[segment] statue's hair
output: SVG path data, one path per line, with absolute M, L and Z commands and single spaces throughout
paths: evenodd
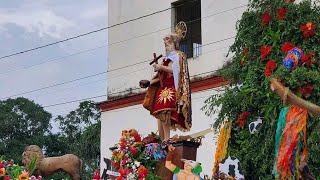
M 27 169 L 29 165 L 33 158 L 36 158 L 36 169 L 38 169 L 40 163 L 44 157 L 44 154 L 42 153 L 42 149 L 36 145 L 31 145 L 27 146 L 22 154 L 22 162 L 25 166 Z
M 180 48 L 180 44 L 179 46 L 181 38 L 178 34 L 174 33 L 170 33 L 166 36 L 169 36 L 172 40 L 174 44 L 175 48 L 175 50 L 179 50 Z

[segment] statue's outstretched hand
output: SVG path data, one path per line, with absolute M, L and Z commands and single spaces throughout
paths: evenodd
M 174 147 L 170 144 L 168 147 L 169 152 L 173 151 L 175 148 L 176 147 Z

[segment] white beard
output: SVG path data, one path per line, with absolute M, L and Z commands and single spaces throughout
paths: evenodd
M 175 50 L 173 42 L 172 44 L 169 44 L 169 45 L 165 47 L 166 55 L 167 56 L 173 51 Z

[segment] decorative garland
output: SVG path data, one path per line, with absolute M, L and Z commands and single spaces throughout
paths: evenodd
M 218 143 L 216 150 L 215 157 L 215 161 L 214 166 L 212 171 L 214 175 L 215 174 L 219 165 L 219 164 L 226 156 L 227 152 L 228 144 L 231 134 L 232 123 L 228 121 L 223 125 L 223 126 L 220 131 Z

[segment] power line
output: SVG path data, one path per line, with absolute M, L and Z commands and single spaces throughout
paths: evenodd
M 111 79 L 121 76 L 130 74 L 144 70 L 146 70 L 150 68 L 148 67 L 149 68 L 138 69 L 140 70 L 133 71 L 126 73 L 110 77 L 94 81 L 86 83 L 71 87 L 58 90 L 51 92 L 46 93 L 35 96 L 30 96 L 34 98 L 49 94 L 53 94 L 54 93 L 63 91 L 68 90 L 75 88 L 84 86 L 98 82 L 103 81 L 110 79 Z M 231 47 L 230 46 L 227 46 L 223 47 L 215 49 L 202 53 L 201 55 L 214 52 L 220 50 L 227 48 Z M 203 74 L 207 74 L 209 72 L 204 72 L 206 73 L 200 73 L 196 75 L 198 76 Z
M 6 58 L 22 54 L 32 51 L 40 49 L 54 45 L 64 42 L 79 38 L 85 36 L 102 31 L 118 26 L 131 22 L 148 17 L 156 14 L 161 13 L 174 8 L 179 7 L 192 2 L 194 2 L 197 0 L 192 0 L 194 1 L 189 1 L 174 7 L 167 8 L 162 10 L 158 11 L 145 15 L 135 18 L 119 23 L 109 26 L 101 28 L 96 30 L 90 31 L 86 33 L 81 34 L 71 37 L 62 40 L 56 41 L 51 43 L 36 47 L 25 50 L 7 55 L 0 57 L 0 60 Z
M 57 106 L 62 105 L 78 102 L 86 100 L 90 100 L 102 97 L 111 95 L 124 93 L 129 92 L 131 92 L 138 89 L 142 89 L 140 88 L 133 88 L 135 89 L 130 88 L 132 89 L 117 92 L 108 94 L 100 95 L 86 98 L 75 100 L 59 103 L 43 106 L 44 108 L 49 107 Z M 206 74 L 216 72 L 216 70 L 212 71 L 210 71 L 203 73 L 197 74 L 190 77 L 194 77 L 201 74 Z
M 119 41 L 105 45 L 99 46 L 89 49 L 81 51 L 71 54 L 48 60 L 49 61 L 42 62 L 37 64 L 26 66 L 25 66 L 15 69 L 1 73 L 0 74 L 1 75 L 6 74 L 17 71 L 22 70 L 24 70 L 32 67 L 41 65 L 55 61 L 61 60 L 67 58 L 77 55 L 93 51 L 94 50 L 113 45 L 121 43 L 138 38 L 152 34 L 171 28 L 171 26 L 166 28 L 161 29 L 151 32 L 137 36 L 127 39 Z M 206 16 L 197 19 L 191 20 L 186 22 L 187 24 L 190 23 L 203 19 L 221 14 L 227 12 L 232 11 L 246 6 L 248 5 L 243 5 L 239 6 L 226 10 L 216 13 Z
M 104 74 L 121 69 L 133 66 L 139 64 L 146 63 L 144 62 L 149 62 L 153 59 L 150 59 L 143 61 L 128 65 L 117 68 L 115 68 L 111 70 L 98 73 L 75 79 L 67 81 L 64 82 L 51 85 L 36 89 L 20 93 L 8 96 L 1 99 L 5 99 L 13 97 L 22 95 L 27 94 L 38 91 L 62 85 L 74 82 L 85 79 L 93 77 Z M 215 41 L 199 46 L 202 47 L 209 45 L 210 45 L 224 41 L 229 40 L 234 38 L 234 36 Z M 198 48 L 200 47 L 196 47 L 194 48 Z

